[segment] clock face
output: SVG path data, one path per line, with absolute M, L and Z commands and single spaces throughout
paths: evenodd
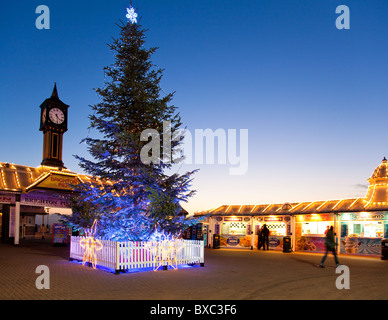
M 55 124 L 62 124 L 65 120 L 65 116 L 63 112 L 63 111 L 58 108 L 52 108 L 49 112 L 49 117 L 51 121 Z

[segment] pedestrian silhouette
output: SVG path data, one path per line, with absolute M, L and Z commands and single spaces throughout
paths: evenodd
M 269 236 L 270 232 L 266 225 L 267 224 L 264 224 L 262 230 L 262 236 L 263 246 L 263 250 L 265 250 L 265 246 L 267 246 L 267 250 L 269 250 Z
M 258 240 L 258 250 L 260 250 L 263 245 L 263 233 L 262 235 L 263 226 L 257 230 Z
M 338 268 L 339 264 L 339 262 L 337 257 L 335 240 L 334 239 L 334 235 L 333 226 L 331 226 L 329 230 L 328 230 L 326 234 L 326 238 L 325 242 L 326 250 L 325 254 L 322 259 L 320 265 L 321 268 L 324 268 L 324 264 L 327 257 L 329 251 L 333 253 L 335 262 Z

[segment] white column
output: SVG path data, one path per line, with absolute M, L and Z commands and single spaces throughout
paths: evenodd
M 42 239 L 44 239 L 44 227 L 45 229 L 44 224 L 44 219 L 45 215 L 42 215 L 42 222 L 41 229 L 42 235 Z
M 335 240 L 337 245 L 336 248 L 338 254 L 340 251 L 340 235 L 341 231 L 340 226 L 340 214 L 335 214 L 334 222 L 335 224 L 334 229 L 335 227 Z
M 251 220 L 251 250 L 253 250 L 254 246 L 255 233 L 254 226 L 254 218 L 252 215 Z
M 337 214 L 334 213 L 334 240 L 336 245 L 335 248 L 338 254 L 337 242 L 338 244 L 337 239 Z
M 208 232 L 209 238 L 208 240 L 209 248 L 212 248 L 213 246 L 213 237 L 215 225 L 214 221 L 215 219 L 214 217 L 210 217 L 209 220 L 209 227 Z
M 296 221 L 295 216 L 296 215 L 292 215 L 291 218 L 291 236 L 292 250 L 295 251 L 296 251 L 296 246 L 295 229 L 296 229 L 295 222 L 296 224 L 295 219 Z
M 20 241 L 20 231 L 19 233 L 20 225 L 20 195 L 16 195 L 15 200 L 15 220 L 14 227 L 15 225 L 14 238 L 14 243 L 15 245 L 19 245 Z

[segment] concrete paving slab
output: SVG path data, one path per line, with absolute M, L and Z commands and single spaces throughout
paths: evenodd
M 35 240 L 24 242 L 19 248 L 8 245 L 0 245 L 0 300 L 124 300 L 275 300 L 279 299 L 294 300 L 333 300 L 353 300 L 388 299 L 388 261 L 383 261 L 377 258 L 368 258 L 345 256 L 339 256 L 341 264 L 348 266 L 350 274 L 350 289 L 337 290 L 336 281 L 340 274 L 336 274 L 336 268 L 333 257 L 329 255 L 326 261 L 326 268 L 322 269 L 318 267 L 323 254 L 291 253 L 284 253 L 276 251 L 205 249 L 205 267 L 184 268 L 176 270 L 129 273 L 116 275 L 101 270 L 97 270 L 69 261 L 69 247 L 53 247 L 48 241 Z M 35 282 L 39 276 L 36 272 L 36 268 L 41 265 L 48 266 L 50 273 L 50 289 L 37 289 Z

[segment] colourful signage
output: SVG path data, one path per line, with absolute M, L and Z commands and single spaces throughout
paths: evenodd
M 296 250 L 298 251 L 319 252 L 325 252 L 326 248 L 325 244 L 326 238 L 324 237 L 317 237 L 311 236 L 313 237 L 307 236 L 304 236 L 300 237 L 296 237 Z
M 31 192 L 27 194 L 22 194 L 21 197 L 20 204 L 26 206 L 49 207 L 62 208 L 66 208 L 70 207 L 70 200 L 64 194 L 60 197 L 48 194 L 38 194 Z M 0 194 L 0 203 L 11 204 L 15 203 L 15 195 L 11 194 L 10 195 Z
M 345 221 L 362 220 L 388 220 L 388 213 L 382 212 L 383 213 L 373 212 L 371 213 L 367 212 L 358 212 L 356 213 L 342 213 L 341 216 L 341 220 Z
M 242 217 L 226 217 L 225 216 L 224 221 L 229 222 L 231 222 L 242 221 Z
M 37 185 L 37 187 L 42 188 L 58 189 L 65 190 L 73 190 L 72 184 L 73 185 L 77 185 L 79 182 L 77 176 L 67 175 L 54 174 L 50 174 L 47 178 Z
M 278 222 L 283 221 L 283 217 L 270 216 L 268 217 L 264 217 L 264 221 L 267 222 L 271 222 L 276 221 Z
M 54 225 L 53 223 L 53 243 L 56 244 L 67 244 L 67 227 L 63 224 L 59 224 L 55 223 Z
M 341 244 L 340 253 L 354 254 L 361 255 L 381 255 L 381 238 L 374 238 L 352 237 L 341 237 Z
M 296 217 L 296 221 L 299 222 L 306 222 L 323 221 L 332 221 L 334 220 L 334 216 L 330 214 L 309 214 L 307 215 L 297 215 Z
M 283 237 L 281 236 L 269 236 L 269 245 L 270 249 L 275 250 L 282 250 L 283 248 Z
M 226 235 L 222 235 L 220 239 L 220 245 L 221 247 L 238 248 L 250 248 L 251 244 L 251 236 L 244 236 Z

